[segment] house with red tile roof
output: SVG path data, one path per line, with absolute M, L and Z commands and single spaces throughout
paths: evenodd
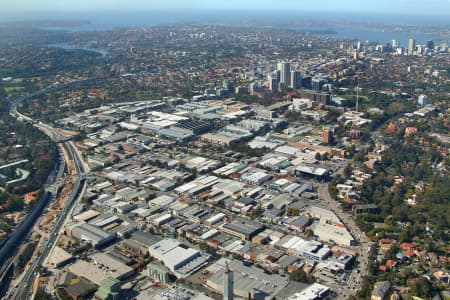
M 413 243 L 401 243 L 403 244 L 399 244 L 401 245 L 399 246 L 401 250 L 414 250 L 418 247 Z
M 394 268 L 397 264 L 397 262 L 393 260 L 387 260 L 386 265 L 386 267 L 390 269 Z

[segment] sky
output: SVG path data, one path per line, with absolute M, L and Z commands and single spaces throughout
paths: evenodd
M 55 12 L 70 12 L 135 11 L 186 11 L 217 10 L 221 11 L 230 10 L 258 10 L 269 11 L 273 10 L 284 11 L 311 11 L 344 12 L 387 13 L 391 14 L 426 15 L 430 16 L 435 15 L 443 16 L 448 15 L 450 20 L 450 0 L 275 0 L 162 0 L 0 0 L 0 12 L 4 13 Z

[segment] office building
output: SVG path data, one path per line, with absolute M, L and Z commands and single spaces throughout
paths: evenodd
M 306 98 L 321 104 L 328 105 L 330 104 L 331 100 L 331 94 L 329 93 L 313 90 L 302 89 L 301 91 L 300 89 L 300 94 L 301 98 Z
M 322 88 L 322 87 L 327 81 L 324 77 L 320 76 L 319 76 L 312 78 L 312 90 L 316 91 L 320 91 Z
M 234 87 L 233 83 L 229 80 L 225 79 L 223 82 L 223 88 L 230 93 L 233 92 L 234 88 Z
M 294 89 L 298 89 L 302 87 L 302 79 L 303 79 L 300 72 L 296 70 L 292 70 L 291 72 L 290 79 L 290 87 Z
M 392 48 L 395 49 L 399 47 L 400 46 L 399 41 L 394 39 L 393 41 L 392 39 Z
M 333 133 L 331 129 L 329 128 L 325 128 L 323 131 L 323 139 L 322 141 L 327 144 L 331 144 L 333 141 Z
M 269 74 L 268 79 L 268 85 L 270 90 L 272 91 L 276 91 L 278 89 L 278 85 L 277 72 L 272 72 L 274 73 Z
M 235 93 L 239 95 L 248 94 L 250 93 L 249 87 L 247 86 L 241 86 L 243 85 L 236 87 L 235 92 Z
M 291 74 L 291 67 L 289 62 L 281 62 L 279 63 L 278 64 L 278 68 L 277 68 L 280 73 L 280 78 L 279 83 L 285 86 L 285 87 L 289 85 L 291 82 L 290 78 Z
M 408 55 L 413 55 L 415 50 L 415 40 L 413 39 L 409 39 L 408 44 Z
M 421 94 L 418 98 L 418 104 L 422 106 L 425 106 L 429 104 L 429 100 L 427 95 Z

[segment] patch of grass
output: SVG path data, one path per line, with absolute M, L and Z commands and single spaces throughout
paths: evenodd
M 21 91 L 25 90 L 25 88 L 20 86 L 13 86 L 11 87 L 4 87 L 5 92 L 9 93 L 14 92 Z
M 356 100 L 356 94 L 348 94 L 344 95 L 341 95 L 341 97 L 349 100 Z M 363 95 L 359 95 L 359 99 L 362 100 L 368 101 L 370 99 L 367 96 Z

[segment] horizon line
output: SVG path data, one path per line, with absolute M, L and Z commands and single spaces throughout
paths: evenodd
M 163 9 L 141 10 L 126 10 L 116 9 L 94 10 L 85 9 L 75 10 L 24 10 L 20 11 L 16 10 L 4 10 L 0 12 L 0 15 L 13 13 L 16 14 L 23 13 L 27 14 L 32 13 L 142 13 L 162 12 L 169 13 L 176 13 L 181 12 L 185 13 L 200 12 L 274 12 L 278 13 L 282 12 L 291 14 L 296 13 L 334 13 L 338 14 L 342 13 L 349 14 L 359 14 L 378 15 L 401 16 L 405 15 L 410 16 L 422 17 L 427 16 L 448 16 L 447 12 L 395 12 L 375 11 L 353 10 L 342 10 L 338 11 L 330 9 L 331 10 L 310 10 L 294 9 L 288 10 L 283 8 L 279 9 L 253 8 L 228 9 L 198 8 L 194 9 Z

